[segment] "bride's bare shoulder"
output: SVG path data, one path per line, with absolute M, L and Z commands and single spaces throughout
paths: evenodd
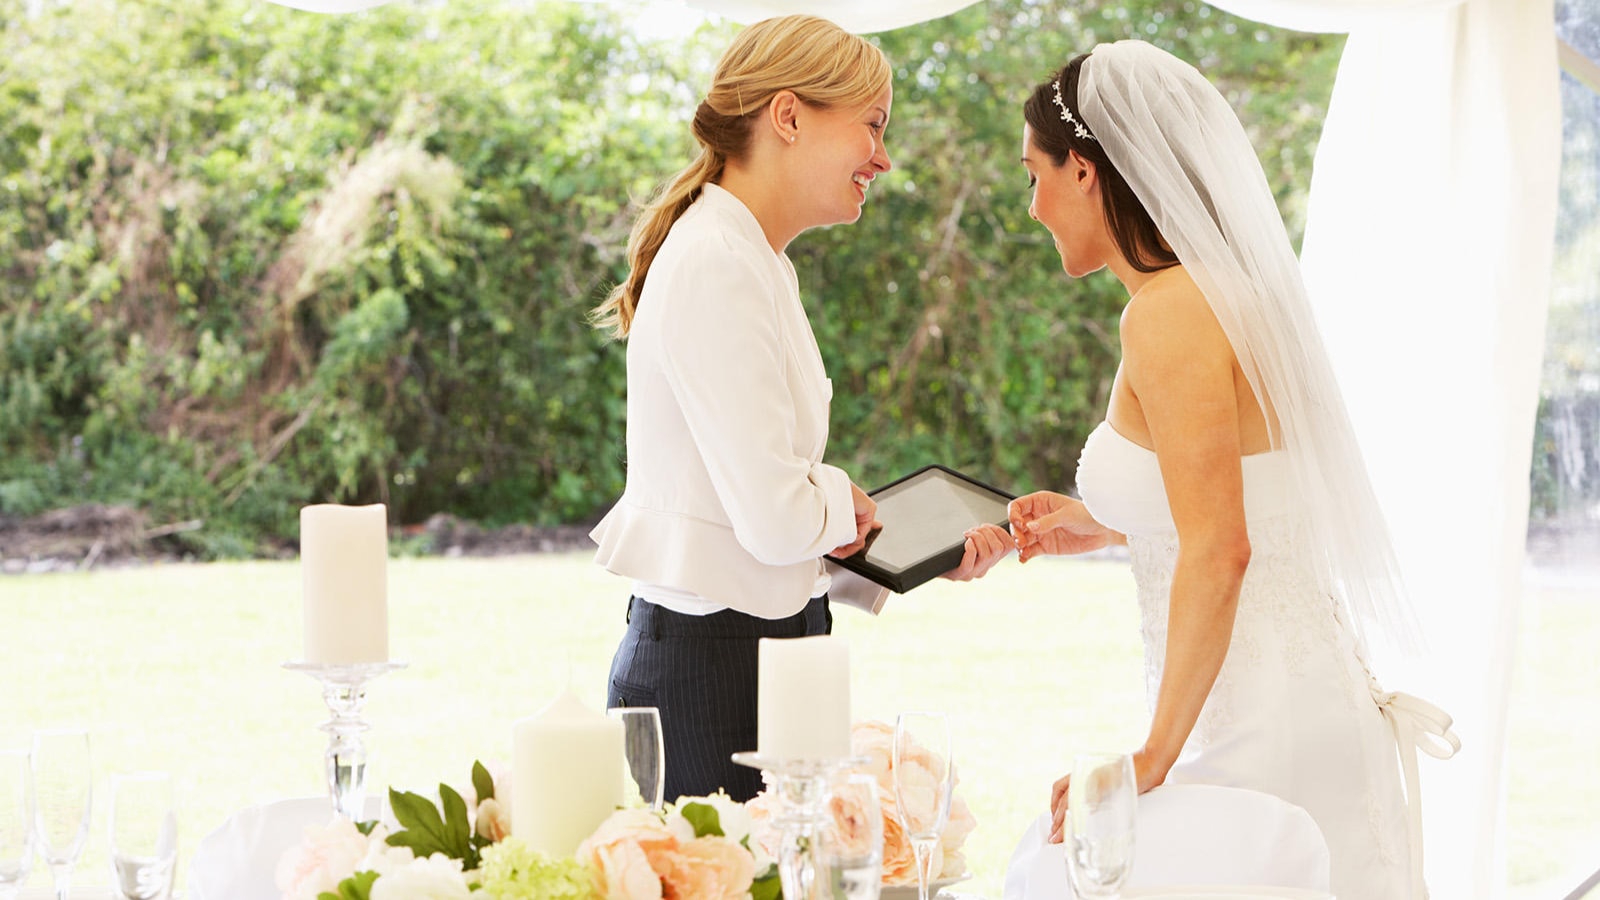
M 1221 340 L 1226 346 L 1226 338 L 1208 301 L 1183 266 L 1174 266 L 1159 273 L 1136 292 L 1129 301 L 1122 315 L 1121 328 L 1124 345 L 1145 343 L 1191 345 Z

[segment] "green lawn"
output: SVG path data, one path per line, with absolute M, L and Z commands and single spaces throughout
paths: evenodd
M 314 682 L 279 665 L 300 654 L 300 571 L 293 562 L 160 566 L 85 574 L 1 578 L 0 743 L 24 741 L 32 728 L 83 722 L 93 731 L 97 797 L 91 841 L 79 869 L 79 883 L 106 883 L 105 789 L 111 771 L 168 768 L 178 775 L 182 853 L 232 811 L 266 799 L 320 793 L 324 710 Z M 1081 748 L 1134 747 L 1143 737 L 1145 710 L 1137 614 L 1128 567 L 1119 562 L 1044 560 L 1024 566 L 1008 562 L 976 585 L 937 582 L 893 602 L 879 619 L 839 609 L 835 631 L 851 640 L 855 715 L 888 719 L 907 707 L 943 709 L 953 716 L 963 792 L 980 822 L 966 849 L 977 876 L 966 888 L 996 898 L 1011 847 L 1020 831 L 1044 807 L 1049 784 Z M 512 721 L 536 711 L 570 682 L 588 704 L 602 706 L 606 668 L 622 627 L 627 583 L 600 570 L 582 553 L 485 560 L 398 559 L 390 566 L 391 654 L 411 666 L 374 684 L 368 705 L 374 761 L 369 783 L 424 789 L 442 779 L 464 784 L 473 758 L 507 758 Z M 1510 791 L 1510 869 L 1515 882 L 1528 885 L 1573 873 L 1579 847 L 1593 848 L 1600 797 L 1594 774 L 1600 671 L 1592 659 L 1600 627 L 1600 603 L 1578 593 L 1549 593 L 1531 622 L 1517 679 Z M 1561 897 L 1552 889 L 1520 892 L 1529 897 Z

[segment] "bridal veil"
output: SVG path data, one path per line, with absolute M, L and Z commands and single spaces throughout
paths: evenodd
M 1216 88 L 1192 66 L 1141 40 L 1098 45 L 1081 65 L 1076 104 L 1086 124 L 1209 302 L 1272 428 L 1273 445 L 1287 451 L 1294 485 L 1304 503 L 1321 586 L 1342 601 L 1364 651 L 1379 633 L 1401 649 L 1414 649 L 1419 639 L 1415 618 L 1403 592 L 1392 544 L 1308 300 L 1299 265 L 1257 156 L 1236 114 Z

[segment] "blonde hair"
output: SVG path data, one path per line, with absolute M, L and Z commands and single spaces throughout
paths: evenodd
M 666 183 L 647 204 L 634 224 L 628 243 L 629 274 L 591 314 L 595 327 L 608 328 L 618 338 L 627 337 L 650 266 L 673 224 L 700 195 L 705 184 L 718 182 L 729 159 L 741 159 L 748 149 L 752 126 L 778 91 L 789 90 L 808 105 L 822 108 L 864 106 L 889 86 L 892 70 L 879 48 L 823 18 L 804 14 L 765 19 L 743 30 L 721 57 L 705 100 L 698 105 L 693 121 L 693 132 L 700 149 L 694 160 Z

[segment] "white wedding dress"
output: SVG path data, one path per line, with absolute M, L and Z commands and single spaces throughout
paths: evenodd
M 1321 829 L 1330 853 L 1332 892 L 1342 900 L 1397 900 L 1412 896 L 1407 808 L 1397 751 L 1391 696 L 1381 690 L 1358 654 L 1354 635 L 1335 599 L 1317 589 L 1302 513 L 1291 486 L 1286 456 L 1281 450 L 1242 458 L 1244 502 L 1252 556 L 1241 588 L 1230 649 L 1198 720 L 1166 783 L 1241 787 L 1272 794 L 1306 810 Z M 1180 546 L 1155 455 L 1102 423 L 1090 436 L 1080 458 L 1077 483 L 1086 506 L 1097 521 L 1126 535 L 1142 614 L 1147 689 L 1152 708 L 1161 679 L 1166 646 L 1169 593 Z

